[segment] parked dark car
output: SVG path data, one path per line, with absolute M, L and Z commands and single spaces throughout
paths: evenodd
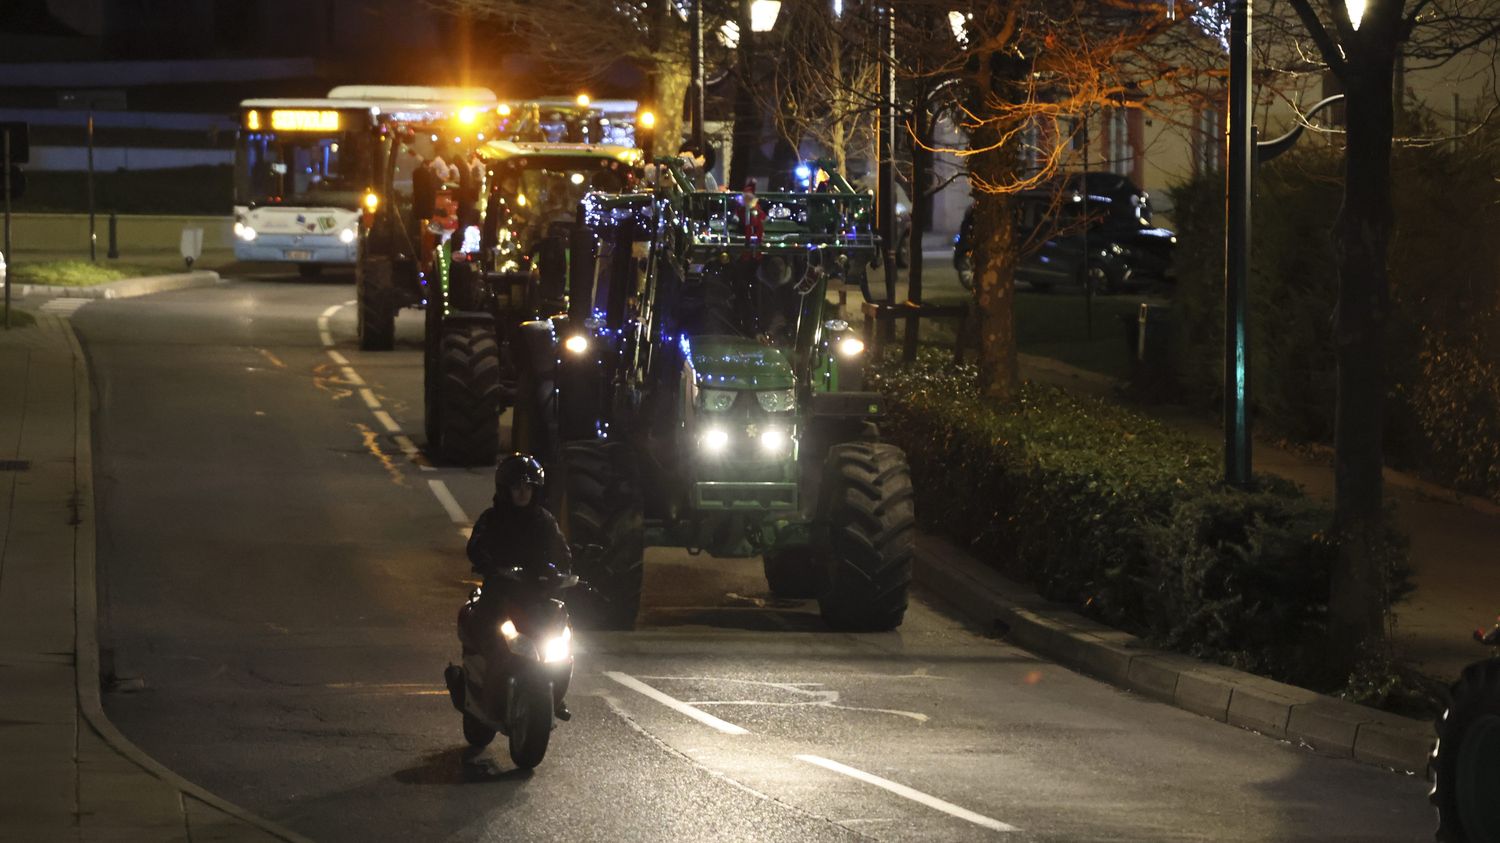
M 1017 232 L 1024 251 L 1017 269 L 1017 279 L 1028 282 L 1034 289 L 1047 290 L 1061 282 L 1090 286 L 1097 292 L 1112 292 L 1174 280 L 1170 259 L 1177 239 L 1173 232 L 1152 225 L 1149 195 L 1124 176 L 1103 172 L 1063 176 L 1040 188 L 1021 192 L 1017 198 Z M 954 264 L 966 289 L 973 286 L 972 255 L 973 205 L 966 213 L 954 243 Z

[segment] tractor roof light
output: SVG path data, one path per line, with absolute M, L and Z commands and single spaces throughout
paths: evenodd
M 370 212 L 374 212 L 378 208 L 380 200 L 378 195 L 372 191 L 367 191 L 363 197 L 363 204 L 366 210 Z
M 638 120 L 639 125 L 643 128 L 650 129 L 654 127 L 656 118 L 653 112 L 649 110 L 645 110 L 640 113 Z

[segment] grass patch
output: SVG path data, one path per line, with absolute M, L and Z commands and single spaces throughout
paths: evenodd
M 1127 294 L 1094 297 L 1091 315 L 1085 297 L 1079 294 L 1018 291 L 1016 297 L 1017 348 L 1021 353 L 1053 358 L 1075 367 L 1124 380 L 1131 375 L 1131 354 L 1122 317 L 1137 318 L 1143 294 Z M 950 320 L 925 320 L 920 331 L 923 344 L 950 346 L 953 340 L 954 328 Z
M 102 263 L 93 263 L 83 260 L 60 260 L 32 263 L 23 263 L 12 268 L 10 279 L 12 283 L 76 287 L 92 286 L 133 277 L 162 274 L 162 269 L 130 264 Z

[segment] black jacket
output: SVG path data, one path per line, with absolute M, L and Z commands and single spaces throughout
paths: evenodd
M 525 507 L 517 507 L 507 502 L 499 502 L 483 512 L 474 526 L 467 547 L 467 554 L 474 571 L 486 577 L 506 568 L 520 566 L 539 573 L 542 567 L 550 563 L 563 572 L 571 571 L 571 551 L 557 523 L 549 511 L 535 503 Z

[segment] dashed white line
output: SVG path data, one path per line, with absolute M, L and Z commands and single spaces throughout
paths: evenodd
M 342 366 L 341 373 L 347 382 L 356 386 L 364 386 L 365 382 L 359 374 L 350 366 Z
M 428 462 L 414 443 L 408 436 L 400 433 L 398 428 L 391 432 L 396 433 L 392 439 L 402 451 L 412 462 L 416 463 L 421 471 L 434 471 L 434 467 Z
M 321 341 L 324 346 L 330 346 L 334 345 L 334 341 L 330 332 L 326 329 L 320 329 L 319 336 Z
M 881 788 L 910 800 L 982 827 L 1001 832 L 1019 831 L 1017 827 L 977 813 L 901 784 L 819 756 L 799 754 L 796 759 Z
M 327 352 L 328 356 L 338 365 L 342 366 L 346 366 L 350 365 L 350 361 L 337 351 L 330 349 Z
M 429 481 L 429 487 L 434 495 L 447 512 L 450 518 L 455 524 L 466 525 L 472 523 L 456 499 L 443 481 L 435 479 Z
M 744 735 L 749 734 L 748 730 L 718 718 L 691 705 L 676 699 L 624 673 L 606 670 L 605 675 L 614 681 L 697 721 L 726 734 L 735 735 Z
M 339 310 L 343 307 L 354 302 L 347 302 L 342 304 L 331 305 L 322 312 L 319 319 L 326 320 L 330 318 Z
M 375 410 L 374 415 L 379 422 L 385 427 L 388 432 L 396 433 L 400 433 L 401 429 L 397 422 L 384 410 Z
M 368 407 L 372 410 L 380 410 L 382 406 L 370 388 L 360 388 L 359 394 Z

